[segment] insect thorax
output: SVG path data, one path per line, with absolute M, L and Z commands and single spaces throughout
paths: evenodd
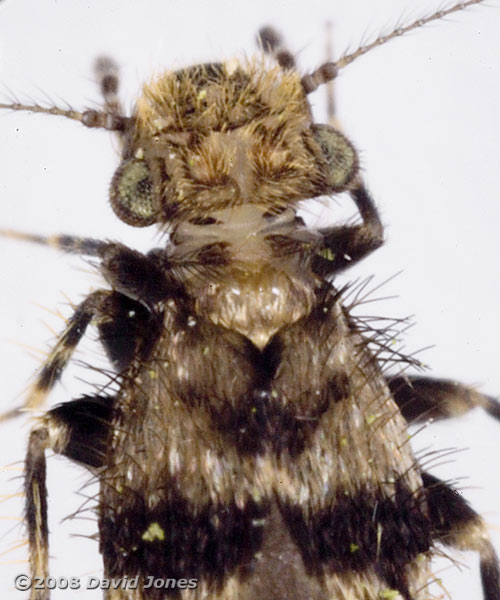
M 311 270 L 310 260 L 314 248 L 323 240 L 321 235 L 301 225 L 294 212 L 289 209 L 278 215 L 267 213 L 262 207 L 254 205 L 245 205 L 212 213 L 213 224 L 198 225 L 186 222 L 177 227 L 172 237 L 173 243 L 169 249 L 169 258 L 180 265 L 189 264 L 189 259 L 195 257 L 197 264 L 181 267 L 179 273 L 190 296 L 195 299 L 196 313 L 213 322 L 238 332 L 250 339 L 258 347 L 262 349 L 273 335 L 284 325 L 293 323 L 310 312 L 314 303 L 316 290 L 320 285 L 320 280 Z
M 295 214 L 297 202 L 313 196 L 347 188 L 357 172 L 355 152 L 345 138 L 331 127 L 313 124 L 309 104 L 298 74 L 278 67 L 265 68 L 265 62 L 201 65 L 162 75 L 145 87 L 125 138 L 123 160 L 113 179 L 111 196 L 112 204 L 119 217 L 135 226 L 157 222 L 170 228 L 172 243 L 167 252 L 189 296 L 196 298 L 196 311 L 214 322 L 242 333 L 262 348 L 279 328 L 308 314 L 313 306 L 315 290 L 322 281 L 311 271 L 311 259 L 323 239 L 321 234 L 307 229 Z

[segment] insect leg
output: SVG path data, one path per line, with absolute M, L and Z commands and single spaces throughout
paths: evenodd
M 100 468 L 104 462 L 108 440 L 110 423 L 113 407 L 113 397 L 97 395 L 83 397 L 60 405 L 47 412 L 39 421 L 31 432 L 25 464 L 26 521 L 28 528 L 31 573 L 33 577 L 48 577 L 48 545 L 46 467 L 45 450 L 50 449 L 90 468 Z M 161 319 L 140 304 L 116 292 L 99 291 L 88 297 L 76 310 L 35 386 L 39 389 L 42 375 L 45 386 L 42 392 L 47 393 L 56 381 L 70 357 L 72 350 L 84 334 L 86 327 L 93 318 L 97 317 L 100 339 L 114 365 L 123 368 L 128 365 L 132 357 L 144 357 L 154 343 Z M 48 600 L 50 593 L 48 589 L 32 589 L 30 600 Z
M 53 351 L 43 365 L 39 374 L 22 408 L 17 408 L 3 415 L 2 419 L 10 418 L 18 415 L 23 408 L 34 409 L 40 407 L 46 397 L 53 388 L 67 365 L 77 345 L 80 341 L 93 318 L 97 316 L 104 319 L 108 316 L 102 312 L 102 308 L 106 299 L 112 292 L 101 290 L 90 294 L 77 308 L 68 321 L 66 327 L 60 336 Z
M 489 538 L 484 522 L 481 518 L 469 505 L 459 493 L 437 478 L 427 473 L 423 473 L 422 477 L 426 492 L 429 514 L 431 521 L 434 540 L 463 551 L 475 551 L 479 553 L 480 559 L 480 570 L 483 592 L 483 600 L 500 600 L 500 569 L 497 556 Z
M 44 364 L 23 406 L 0 416 L 0 420 L 15 417 L 25 408 L 33 409 L 40 407 L 57 382 L 91 321 L 96 319 L 101 341 L 113 365 L 119 370 L 124 369 L 134 357 L 145 358 L 155 341 L 162 322 L 160 314 L 150 311 L 141 304 L 129 297 L 115 291 L 100 290 L 91 294 L 78 306 L 58 340 L 54 349 Z M 158 289 L 152 282 L 154 290 Z M 153 297 L 151 292 L 149 299 Z
M 103 395 L 89 396 L 85 395 L 81 398 L 64 403 L 53 408 L 44 415 L 43 420 L 49 433 L 49 446 L 51 450 L 70 459 L 90 467 L 98 467 L 103 466 L 113 404 L 113 397 Z
M 101 259 L 100 270 L 114 291 L 98 291 L 93 293 L 78 306 L 41 371 L 27 399 L 22 408 L 38 408 L 55 385 L 91 320 L 96 317 L 105 349 L 114 365 L 121 369 L 130 362 L 134 349 L 141 356 L 148 341 L 155 339 L 153 332 L 158 330 L 156 315 L 144 313 L 156 303 L 181 292 L 181 284 L 169 275 L 167 261 L 162 252 L 152 251 L 148 257 L 121 244 L 65 235 L 47 237 L 10 231 L 0 231 L 2 235 L 50 246 L 74 254 L 96 256 Z M 17 416 L 22 409 L 18 408 L 0 416 L 0 420 Z M 119 343 L 125 339 L 132 343 L 121 347 Z M 130 331 L 131 326 L 136 335 Z
M 383 227 L 375 205 L 363 182 L 360 180 L 355 188 L 349 192 L 357 207 L 362 218 L 362 223 L 358 225 L 347 225 L 324 228 L 319 230 L 324 236 L 322 248 L 313 259 L 313 270 L 319 275 L 325 277 L 333 275 L 363 259 L 369 254 L 381 246 L 383 242 Z
M 100 340 L 112 365 L 119 374 L 129 366 L 133 359 L 146 360 L 160 333 L 163 325 L 163 313 L 150 310 L 140 303 L 117 292 L 112 292 L 103 303 L 102 312 L 110 317 L 100 320 L 97 325 Z
M 481 407 L 490 415 L 500 421 L 500 403 L 496 399 L 478 392 L 473 388 L 451 380 L 439 379 L 417 376 L 395 376 L 387 378 L 388 384 L 395 400 L 407 421 L 414 423 L 432 419 L 438 420 L 462 415 L 476 407 Z
M 25 461 L 25 493 L 26 521 L 28 529 L 30 553 L 30 566 L 32 578 L 41 577 L 44 581 L 48 574 L 48 530 L 47 507 L 46 470 L 45 452 L 49 442 L 49 435 L 46 425 L 35 427 L 30 434 L 27 453 Z M 50 591 L 36 589 L 32 586 L 29 600 L 48 600 Z
M 113 289 L 134 300 L 143 304 L 148 307 L 152 307 L 159 302 L 183 294 L 183 286 L 175 276 L 172 266 L 162 251 L 151 251 L 148 256 L 117 243 L 104 243 L 97 253 L 101 261 L 100 271 Z
M 48 575 L 48 529 L 46 475 L 46 462 L 45 451 L 49 449 L 90 467 L 96 468 L 103 465 L 109 430 L 108 424 L 110 420 L 113 398 L 101 396 L 86 397 L 63 404 L 47 412 L 34 427 L 30 434 L 25 464 L 25 510 L 29 541 L 31 574 L 33 578 L 40 577 L 43 583 Z M 31 590 L 30 600 L 48 600 L 50 594 L 49 589 L 36 589 L 34 585 Z
M 153 250 L 147 256 L 118 243 L 103 241 L 92 238 L 83 238 L 66 234 L 62 235 L 44 236 L 9 230 L 0 230 L 0 235 L 10 238 L 39 244 L 72 254 L 97 257 L 101 260 L 100 271 L 112 288 L 128 297 L 138 301 L 149 307 L 160 301 L 173 296 L 181 292 L 182 287 L 174 276 L 168 277 L 172 267 L 162 252 Z

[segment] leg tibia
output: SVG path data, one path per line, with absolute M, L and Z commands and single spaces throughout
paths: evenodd
M 39 577 L 45 580 L 48 575 L 48 532 L 47 509 L 46 466 L 45 451 L 49 444 L 49 436 L 47 428 L 43 425 L 32 430 L 29 439 L 28 449 L 25 461 L 25 512 L 28 531 L 31 577 Z M 33 585 L 30 595 L 30 600 L 49 600 L 49 589 L 37 589 Z

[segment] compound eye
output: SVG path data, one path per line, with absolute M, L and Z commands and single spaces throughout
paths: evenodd
M 148 164 L 144 160 L 134 159 L 125 160 L 116 171 L 111 184 L 110 197 L 111 205 L 115 213 L 121 220 L 130 225 L 140 227 L 151 225 L 157 221 L 157 211 L 153 191 L 153 185 Z
M 356 151 L 351 143 L 347 138 L 338 131 L 332 127 L 327 125 L 313 125 L 312 128 L 316 142 L 318 143 L 323 152 L 327 166 L 325 174 L 325 179 L 326 183 L 332 192 L 339 192 L 345 190 L 355 177 L 358 171 L 358 160 Z

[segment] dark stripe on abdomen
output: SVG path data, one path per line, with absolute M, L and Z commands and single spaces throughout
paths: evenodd
M 406 579 L 405 568 L 417 555 L 428 550 L 431 544 L 431 528 L 423 492 L 412 492 L 402 483 L 396 483 L 394 496 L 385 497 L 366 491 L 358 491 L 355 495 L 343 490 L 338 491 L 334 500 L 329 507 L 307 516 L 299 505 L 283 504 L 281 509 L 293 537 L 302 554 L 307 571 L 312 574 L 362 572 L 371 568 L 385 581 L 388 587 L 398 590 L 404 598 L 410 598 Z
M 265 519 L 269 509 L 267 503 L 259 503 L 249 500 L 242 509 L 233 502 L 227 505 L 221 504 L 195 507 L 177 492 L 165 491 L 168 498 L 152 509 L 147 507 L 145 499 L 136 492 L 122 491 L 120 502 L 112 506 L 104 504 L 105 509 L 99 519 L 101 546 L 100 550 L 104 557 L 106 577 L 138 576 L 146 579 L 151 576 L 155 578 L 197 579 L 213 584 L 217 589 L 236 569 L 249 565 L 261 546 Z M 167 590 L 152 590 L 148 591 L 148 599 L 154 600 L 156 591 L 163 598 Z M 175 596 L 178 591 L 172 590 L 166 593 Z

